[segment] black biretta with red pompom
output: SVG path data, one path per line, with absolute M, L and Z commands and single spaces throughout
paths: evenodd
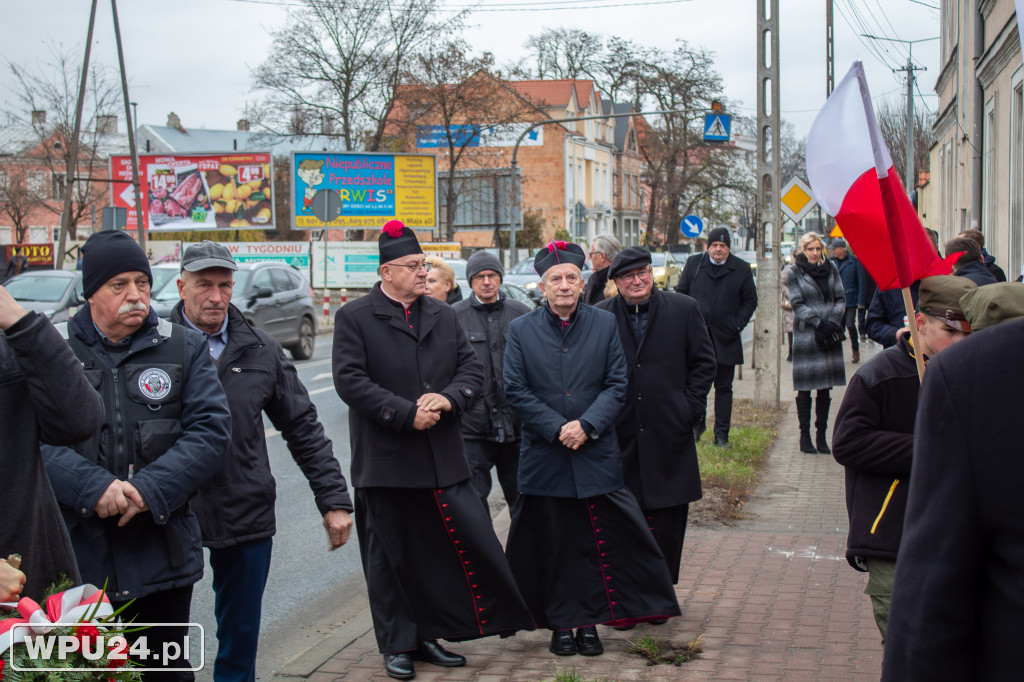
M 413 230 L 405 226 L 401 221 L 396 219 L 386 222 L 379 238 L 379 263 L 384 264 L 398 259 L 404 256 L 423 253 L 419 242 Z
M 541 248 L 535 255 L 535 270 L 541 277 L 551 266 L 567 263 L 575 265 L 582 270 L 586 261 L 586 254 L 580 246 L 574 243 L 567 243 L 563 241 L 552 241 L 545 248 Z

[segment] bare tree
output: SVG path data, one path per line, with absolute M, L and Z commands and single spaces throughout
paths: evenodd
M 49 210 L 58 215 L 63 211 L 63 191 L 73 191 L 70 221 L 73 236 L 77 226 L 91 216 L 93 204 L 102 202 L 109 191 L 109 184 L 89 182 L 87 178 L 106 176 L 108 154 L 121 150 L 119 146 L 111 147 L 110 126 L 116 124 L 116 113 L 121 106 L 121 91 L 117 78 L 101 64 L 92 66 L 88 75 L 77 161 L 77 177 L 73 177 L 71 146 L 81 68 L 72 52 L 63 52 L 51 45 L 49 58 L 34 69 L 4 59 L 4 66 L 13 77 L 14 86 L 11 92 L 17 106 L 4 112 L 15 123 L 31 128 L 37 148 L 31 152 L 31 160 L 42 165 L 48 170 L 52 180 L 52 201 L 42 203 Z
M 254 71 L 254 89 L 268 93 L 266 99 L 254 109 L 254 123 L 272 132 L 298 134 L 322 133 L 332 130 L 336 120 L 347 150 L 361 148 L 371 151 L 379 150 L 402 74 L 417 51 L 440 36 L 449 35 L 461 28 L 466 13 L 458 13 L 441 20 L 441 0 L 303 0 L 303 8 L 289 12 L 286 26 L 274 32 L 271 56 Z
M 401 88 L 396 113 L 400 109 L 407 114 L 403 121 L 393 115 L 395 122 L 405 124 L 402 136 L 408 139 L 422 130 L 430 131 L 437 146 L 444 149 L 448 167 L 443 189 L 446 211 L 446 233 L 449 240 L 454 239 L 456 216 L 461 183 L 456 171 L 462 161 L 472 158 L 472 153 L 491 132 L 527 119 L 536 110 L 513 94 L 511 89 L 493 73 L 493 56 L 488 52 L 479 57 L 467 56 L 468 45 L 462 41 L 454 40 L 431 46 L 415 58 L 409 82 Z
M 560 28 L 546 29 L 539 35 L 529 37 L 524 46 L 531 51 L 535 61 L 537 77 L 543 79 L 577 79 L 588 77 L 598 62 L 603 51 L 603 40 L 599 34 L 593 34 L 578 28 Z
M 28 232 L 30 216 L 45 205 L 46 197 L 28 180 L 25 165 L 7 157 L 0 164 L 0 214 L 6 215 L 12 223 L 15 243 L 24 243 Z
M 906 109 L 904 100 L 886 99 L 875 109 L 880 129 L 895 165 L 902 178 L 905 167 L 907 130 L 906 121 Z M 930 167 L 930 158 L 929 151 L 935 140 L 933 129 L 936 115 L 917 109 L 915 113 L 914 142 L 914 166 L 917 172 L 927 172 Z M 913 186 L 917 185 L 916 177 Z
M 693 49 L 684 41 L 680 41 L 672 52 L 649 51 L 636 67 L 640 106 L 665 111 L 677 110 L 683 112 L 652 117 L 652 124 L 641 129 L 640 150 L 645 163 L 645 179 L 650 189 L 646 239 L 649 244 L 657 231 L 671 244 L 679 238 L 678 226 L 682 217 L 699 209 L 710 220 L 719 220 L 726 210 L 721 199 L 723 191 L 741 189 L 744 185 L 743 169 L 733 149 L 728 146 L 712 146 L 703 143 L 703 118 L 713 99 L 721 99 L 721 79 L 713 67 L 712 54 L 704 50 Z

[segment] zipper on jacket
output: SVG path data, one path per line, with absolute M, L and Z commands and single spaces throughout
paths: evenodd
M 886 496 L 880 511 L 873 524 L 871 529 L 870 534 L 874 534 L 885 512 L 897 485 L 899 484 L 899 479 L 894 479 Z
M 127 445 L 125 441 L 124 425 L 124 421 L 121 409 L 121 400 L 118 377 L 118 367 L 111 368 L 113 380 L 113 388 L 115 404 L 115 409 L 117 429 L 117 436 L 116 440 L 117 444 L 118 454 L 117 468 L 125 474 L 129 480 L 133 472 L 129 471 L 130 462 L 128 462 Z

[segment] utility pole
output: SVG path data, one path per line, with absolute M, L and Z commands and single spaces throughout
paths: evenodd
M 907 75 L 906 115 L 905 128 L 906 132 L 905 167 L 905 186 L 909 197 L 916 187 L 914 162 L 915 150 L 915 126 L 913 94 L 915 79 L 914 71 L 925 71 L 927 68 L 915 66 L 912 61 L 912 47 L 914 43 L 938 40 L 940 37 L 935 37 L 913 40 L 905 40 L 897 38 L 880 37 L 868 34 L 862 34 L 863 37 L 882 41 L 903 43 L 909 46 L 908 51 L 907 66 L 900 69 L 893 69 L 894 73 L 905 71 Z
M 145 224 L 143 218 L 141 200 L 139 165 L 135 136 L 135 127 L 137 123 L 131 115 L 131 108 L 132 104 L 129 97 L 122 43 L 116 4 L 116 0 L 111 0 L 111 4 L 119 63 L 123 97 L 124 101 L 126 118 L 128 122 L 127 127 L 133 174 L 132 181 L 136 210 L 137 241 L 145 253 Z
M 53 269 L 63 269 L 68 235 L 70 231 L 74 184 L 77 173 L 77 166 L 79 147 L 79 138 L 90 56 L 92 39 L 98 0 L 92 1 L 85 51 L 83 68 L 80 77 L 78 97 L 76 104 L 75 116 L 72 137 L 70 141 L 70 161 L 67 169 L 68 173 L 65 189 L 60 233 L 58 241 L 58 254 Z
M 834 88 L 834 43 L 833 20 L 833 0 L 826 0 L 826 99 L 830 96 Z
M 780 343 L 782 328 L 780 309 L 780 270 L 782 219 L 780 198 L 781 182 L 781 135 L 779 45 L 779 0 L 757 0 L 757 130 L 758 220 L 756 224 L 759 234 L 756 251 L 760 275 L 757 280 L 759 306 L 754 319 L 754 342 L 755 405 L 776 408 L 779 404 L 781 365 Z M 772 245 L 771 257 L 765 261 L 765 249 L 769 241 Z

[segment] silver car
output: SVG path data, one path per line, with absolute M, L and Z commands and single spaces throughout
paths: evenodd
M 25 308 L 45 315 L 54 323 L 66 322 L 77 312 L 78 308 L 85 303 L 81 271 L 49 270 L 38 270 L 17 275 L 4 284 L 10 295 Z

